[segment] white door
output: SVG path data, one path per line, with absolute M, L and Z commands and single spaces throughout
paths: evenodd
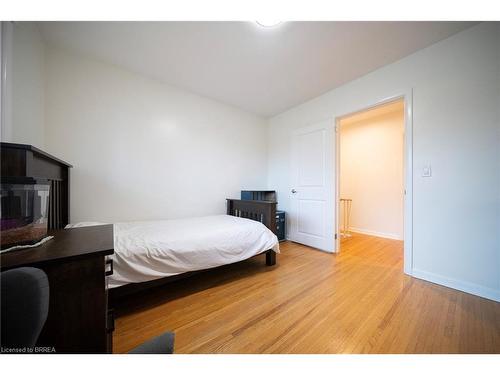
M 297 130 L 293 133 L 292 146 L 292 185 L 290 189 L 291 211 L 289 216 L 291 232 L 289 238 L 294 241 L 329 252 L 333 252 L 335 248 L 335 225 L 334 221 L 335 213 L 335 207 L 333 200 L 335 196 L 333 175 L 335 151 L 334 124 L 333 119 L 323 121 Z

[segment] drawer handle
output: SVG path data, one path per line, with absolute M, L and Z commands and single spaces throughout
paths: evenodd
M 113 274 L 113 269 L 114 271 L 113 264 L 113 260 L 111 259 L 107 259 L 105 263 L 105 269 L 106 267 L 105 276 L 109 276 Z M 109 270 L 108 268 L 109 265 Z

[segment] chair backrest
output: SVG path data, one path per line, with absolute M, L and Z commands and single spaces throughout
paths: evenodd
M 42 270 L 36 268 L 24 267 L 1 272 L 1 343 L 2 348 L 33 348 L 38 338 L 47 318 L 49 307 L 49 284 L 47 276 Z

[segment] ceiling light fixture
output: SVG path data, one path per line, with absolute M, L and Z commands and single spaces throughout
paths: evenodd
M 282 25 L 282 21 L 270 20 L 257 20 L 259 21 L 254 21 L 260 26 L 266 28 L 271 28 L 279 26 L 281 23 Z

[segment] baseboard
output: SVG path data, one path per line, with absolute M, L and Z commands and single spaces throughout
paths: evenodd
M 461 291 L 498 302 L 500 302 L 500 291 L 489 288 L 472 283 L 461 281 L 455 279 L 449 278 L 425 271 L 419 270 L 414 268 L 412 271 L 412 276 L 420 279 Z
M 350 231 L 356 233 L 364 234 L 379 237 L 390 239 L 399 240 L 403 240 L 403 238 L 399 236 L 394 234 L 386 233 L 375 231 L 358 228 L 354 227 L 350 227 Z

